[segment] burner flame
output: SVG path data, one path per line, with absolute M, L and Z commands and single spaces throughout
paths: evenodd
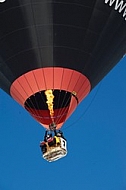
M 48 110 L 49 108 L 51 118 L 53 119 L 54 114 L 53 105 L 53 101 L 54 97 L 53 92 L 52 90 L 46 90 L 45 93 L 47 101 L 46 102 L 48 106 Z

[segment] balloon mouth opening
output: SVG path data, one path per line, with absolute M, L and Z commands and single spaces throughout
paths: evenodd
M 47 102 L 46 104 L 47 100 L 45 93 L 46 90 L 42 90 L 42 91 L 37 92 L 29 97 L 30 98 L 27 98 L 24 104 L 24 106 L 27 110 L 27 108 L 32 108 L 38 110 L 48 110 L 48 106 Z M 54 96 L 53 105 L 54 109 L 58 109 L 61 108 L 66 107 L 70 104 L 71 96 L 72 94 L 70 92 L 62 90 L 52 90 L 52 92 Z
M 77 101 L 75 97 L 75 94 L 72 93 L 64 90 L 60 90 L 56 89 L 51 91 L 54 97 L 52 103 L 53 109 L 53 113 L 51 116 L 50 112 L 49 107 L 47 103 L 47 98 L 46 93 L 45 95 L 46 90 L 39 91 L 32 95 L 28 98 L 27 99 L 24 104 L 25 109 L 38 121 L 43 124 L 49 125 L 50 123 L 54 122 L 57 124 L 62 123 L 66 120 L 70 106 L 72 98 L 74 98 L 76 101 L 77 104 Z

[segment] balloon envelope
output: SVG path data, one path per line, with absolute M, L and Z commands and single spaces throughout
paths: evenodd
M 53 121 L 57 124 L 57 128 L 60 128 L 65 121 L 70 116 L 77 106 L 88 94 L 118 62 L 122 58 L 126 51 L 126 31 L 125 2 L 121 1 L 103 0 L 75 0 L 77 1 L 69 0 L 54 1 L 42 0 L 9 0 L 0 4 L 0 87 L 11 96 L 19 103 L 40 123 L 47 128 L 49 124 Z M 48 98 L 44 93 L 48 90 L 52 90 L 52 94 L 54 97 L 50 105 Z M 49 106 L 53 110 L 53 114 L 51 116 Z

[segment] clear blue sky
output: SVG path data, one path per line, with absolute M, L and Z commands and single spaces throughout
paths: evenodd
M 51 163 L 47 162 L 41 158 L 41 152 L 39 147 L 39 143 L 43 138 L 44 130 L 29 114 L 4 92 L 0 89 L 0 190 L 51 190 L 49 189 L 58 190 L 126 190 L 126 58 L 124 58 L 102 81 L 80 105 L 75 112 L 66 123 L 63 128 L 64 133 L 68 141 L 68 155 L 64 158 L 58 161 Z

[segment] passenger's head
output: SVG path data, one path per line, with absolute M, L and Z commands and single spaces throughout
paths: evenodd
M 61 134 L 59 133 L 56 134 L 58 135 L 56 136 L 61 137 Z

